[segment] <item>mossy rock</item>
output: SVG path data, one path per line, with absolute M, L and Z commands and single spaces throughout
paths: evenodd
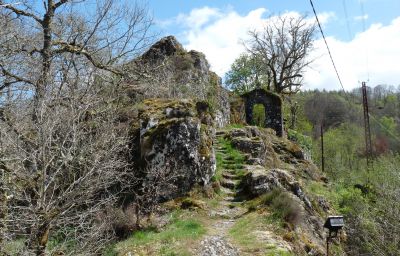
M 206 203 L 200 200 L 198 200 L 190 198 L 185 198 L 181 203 L 180 208 L 183 209 L 194 209 L 198 208 L 199 209 L 205 209 L 206 207 Z

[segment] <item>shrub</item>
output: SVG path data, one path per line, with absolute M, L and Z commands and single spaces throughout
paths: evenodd
M 288 129 L 288 139 L 295 142 L 301 146 L 304 149 L 308 151 L 311 151 L 312 149 L 312 138 L 308 136 L 306 136 L 294 130 L 290 129 Z
M 302 210 L 297 201 L 293 198 L 291 194 L 279 188 L 276 188 L 262 196 L 262 203 L 269 206 L 273 209 L 273 215 L 278 218 L 283 220 L 287 223 L 293 225 L 297 224 L 301 218 L 302 214 Z

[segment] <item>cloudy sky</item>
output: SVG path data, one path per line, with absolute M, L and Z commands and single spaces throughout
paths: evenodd
M 323 27 L 330 48 L 341 78 L 346 89 L 350 89 L 359 86 L 359 81 L 369 81 L 368 85 L 373 86 L 380 84 L 400 85 L 400 66 L 398 62 L 400 55 L 400 0 L 338 0 L 334 1 L 320 0 L 313 0 L 314 4 Z M 169 0 L 149 0 L 149 6 L 153 13 L 157 27 L 163 35 L 174 34 L 187 50 L 193 49 L 205 53 L 213 70 L 223 77 L 232 63 L 244 49 L 241 42 L 247 38 L 247 31 L 262 27 L 271 16 L 283 14 L 292 15 L 308 15 L 309 20 L 314 18 L 309 0 Z M 316 59 L 305 75 L 305 89 L 320 88 L 336 90 L 341 88 L 320 35 L 318 33 L 311 58 Z

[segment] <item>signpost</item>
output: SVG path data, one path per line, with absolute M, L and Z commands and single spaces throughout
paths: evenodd
M 338 231 L 340 231 L 344 226 L 344 220 L 343 216 L 329 216 L 326 221 L 324 225 L 324 228 L 327 228 L 329 231 L 326 242 L 327 244 L 327 256 L 329 256 L 329 244 L 331 239 L 337 237 Z

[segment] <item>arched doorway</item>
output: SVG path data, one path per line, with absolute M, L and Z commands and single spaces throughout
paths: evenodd
M 256 105 L 262 105 L 264 108 L 264 112 L 265 114 L 263 118 L 264 120 L 262 127 L 273 128 L 278 136 L 282 136 L 283 134 L 282 104 L 281 98 L 277 95 L 271 92 L 267 91 L 263 89 L 256 89 L 247 93 L 246 93 L 241 96 L 245 100 L 245 104 L 246 124 L 253 124 L 255 111 L 257 116 L 262 112 L 262 108 Z
M 265 127 L 265 121 L 266 117 L 265 112 L 265 106 L 262 104 L 255 104 L 253 105 L 252 114 L 252 119 L 251 124 L 254 125 L 262 127 Z

